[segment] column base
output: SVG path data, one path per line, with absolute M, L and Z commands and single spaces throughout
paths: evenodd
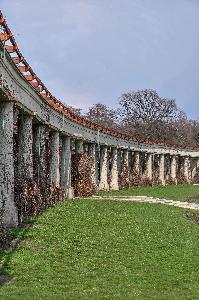
M 113 187 L 109 189 L 110 191 L 115 190 L 119 190 L 119 187 L 115 187 L 117 188 Z
M 74 188 L 73 187 L 69 187 L 66 193 L 66 198 L 69 199 L 73 199 L 74 197 Z
M 15 227 L 14 228 L 18 226 L 18 214 L 17 209 L 14 205 L 14 208 L 11 204 L 10 207 L 6 207 L 8 208 L 4 211 L 2 220 L 3 226 L 5 226 L 7 228 L 11 228 Z
M 99 184 L 99 191 L 109 191 L 109 187 L 107 183 L 107 185 L 105 184 Z
M 119 185 L 117 184 L 110 184 L 109 190 L 111 191 L 112 190 L 119 190 Z

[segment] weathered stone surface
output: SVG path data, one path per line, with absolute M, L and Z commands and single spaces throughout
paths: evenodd
M 107 191 L 109 190 L 108 181 L 108 155 L 107 146 L 103 146 L 101 147 L 100 156 L 100 175 L 99 190 L 103 191 Z
M 184 176 L 187 182 L 189 183 L 191 178 L 190 177 L 190 158 L 186 156 L 185 158 L 184 156 L 184 167 L 183 165 L 184 169 L 183 167 L 184 171 Z
M 14 201 L 14 168 L 13 145 L 13 102 L 0 102 L 0 207 L 2 220 L 4 225 L 8 227 L 16 226 L 18 223 L 18 215 L 16 207 Z
M 118 175 L 118 157 L 117 150 L 118 149 L 114 148 L 112 150 L 112 155 L 111 159 L 112 158 L 111 164 L 110 181 L 110 190 L 119 190 Z
M 98 188 L 98 169 L 97 158 L 98 160 L 97 155 L 97 150 L 96 152 L 97 145 L 95 144 L 88 144 L 88 153 L 93 161 L 92 167 L 91 170 L 91 176 L 92 182 L 95 187 L 96 191 Z
M 146 168 L 145 177 L 150 180 L 152 180 L 152 155 L 153 154 L 150 153 L 146 154 Z
M 19 139 L 18 152 L 18 174 L 17 174 L 20 179 L 23 179 L 24 177 L 33 179 L 33 137 L 32 120 L 32 116 L 25 114 L 22 112 L 19 116 L 19 120 L 18 135 Z
M 34 136 L 34 172 L 35 178 L 38 183 L 39 184 L 44 186 L 47 182 L 49 175 L 48 171 L 49 159 L 49 155 L 48 151 L 49 151 L 48 147 L 49 135 L 49 129 L 44 125 L 38 125 L 35 127 Z
M 62 139 L 62 143 L 61 162 L 61 186 L 65 191 L 67 199 L 68 198 L 73 198 L 74 196 L 74 191 L 72 187 L 71 186 L 71 137 L 67 136 L 63 136 Z
M 177 169 L 176 170 L 177 166 L 176 157 L 174 154 L 171 158 L 170 174 L 172 180 L 176 183 L 177 183 L 176 175 Z
M 159 180 L 163 186 L 164 184 L 165 186 L 165 163 L 164 154 L 160 154 L 159 159 Z
M 51 152 L 50 171 L 50 182 L 55 184 L 58 188 L 60 185 L 60 164 L 59 166 L 60 160 L 59 151 L 60 143 L 59 136 L 59 132 L 52 132 L 50 135 L 50 144 Z

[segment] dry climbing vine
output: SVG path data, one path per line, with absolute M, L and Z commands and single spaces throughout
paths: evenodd
M 79 154 L 75 153 L 72 156 L 72 185 L 74 188 L 74 192 L 75 196 L 80 197 L 85 196 L 89 196 L 96 192 L 96 184 L 94 184 L 94 182 L 93 178 L 96 176 L 94 171 L 93 166 L 95 163 L 95 158 L 87 153 L 83 153 Z

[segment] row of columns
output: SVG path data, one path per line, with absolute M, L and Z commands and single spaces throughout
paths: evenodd
M 132 169 L 133 173 L 139 174 L 141 178 L 146 178 L 151 181 L 153 181 L 155 172 L 157 174 L 157 179 L 160 184 L 165 185 L 166 181 L 168 177 L 174 182 L 172 183 L 177 183 L 177 177 L 181 175 L 188 184 L 192 180 L 196 173 L 196 170 L 199 169 L 199 158 L 193 159 L 194 165 L 191 169 L 191 158 L 187 156 L 184 157 L 176 155 L 169 155 L 170 163 L 169 169 L 169 173 L 165 174 L 166 171 L 165 166 L 165 162 L 166 154 L 160 154 L 146 153 L 145 160 L 145 169 L 142 174 L 141 167 L 141 152 L 136 151 L 133 154 L 134 157 Z M 108 147 L 106 146 L 102 146 L 100 160 L 100 166 L 101 164 L 100 173 L 99 190 L 115 190 L 119 189 L 118 181 L 119 175 L 121 168 L 121 158 L 118 154 L 121 152 L 116 148 L 112 148 L 111 157 L 110 179 L 110 183 L 108 184 Z M 123 160 L 122 164 L 126 166 L 130 173 L 129 158 L 129 150 L 125 149 L 123 151 Z M 154 170 L 154 158 L 156 155 L 158 158 L 158 165 L 157 170 Z M 181 157 L 182 163 L 180 175 L 178 171 L 178 164 L 177 159 L 179 160 Z M 126 175 L 129 176 L 130 174 Z
M 49 176 L 49 182 L 54 183 L 57 187 L 61 186 L 65 191 L 68 191 L 70 183 L 71 155 L 71 138 L 68 136 L 61 136 L 62 144 L 62 151 L 61 158 L 59 153 L 60 143 L 60 133 L 52 130 L 51 134 L 45 125 L 37 125 L 36 127 L 34 139 L 34 148 L 33 145 L 33 131 L 32 116 L 28 115 L 23 115 L 23 121 L 19 123 L 19 146 L 18 144 L 19 152 L 18 169 L 17 176 L 21 179 L 25 177 L 33 179 L 33 147 L 34 149 L 36 158 L 35 163 L 35 168 L 36 176 L 38 179 L 38 183 L 42 183 L 47 174 L 46 151 L 46 138 L 49 138 L 50 133 L 50 144 L 51 152 Z M 61 170 L 59 169 L 61 164 Z
M 50 130 L 47 126 L 40 124 L 33 125 L 33 116 L 20 112 L 18 116 L 18 149 L 17 176 L 22 179 L 26 177 L 33 179 L 35 174 L 39 184 L 42 184 L 44 178 L 49 174 L 48 180 L 55 185 L 64 189 L 66 197 L 73 197 L 73 189 L 71 185 L 71 163 L 72 144 L 71 137 L 59 133 L 59 132 Z M 96 186 L 97 190 L 119 190 L 119 177 L 122 171 L 127 178 L 127 183 L 131 172 L 141 174 L 141 152 L 137 151 L 133 152 L 128 149 L 119 149 L 115 147 L 111 148 L 105 145 L 100 146 L 96 144 L 86 143 L 80 140 L 76 140 L 74 150 L 77 153 L 82 153 L 86 150 L 94 159 L 91 172 L 92 181 Z M 17 213 L 14 201 L 14 186 L 15 176 L 14 172 L 13 137 L 13 102 L 0 102 L 0 133 L 1 137 L 0 142 L 0 207 L 4 207 L 4 218 L 7 225 L 12 226 L 17 224 Z M 166 179 L 165 172 L 165 154 L 145 153 L 145 171 L 140 175 L 152 181 L 156 170 L 154 170 L 154 157 L 159 155 L 158 166 L 158 179 L 161 184 L 165 184 Z M 183 157 L 183 174 L 188 183 L 196 172 L 198 162 L 196 161 L 191 173 L 190 157 Z M 177 156 L 170 156 L 170 177 L 176 183 L 178 169 Z M 50 140 L 50 150 L 51 155 L 48 164 L 46 159 L 47 145 L 47 140 Z M 62 145 L 60 154 L 60 141 Z M 133 158 L 133 166 L 132 163 L 132 156 Z
M 61 137 L 58 131 L 50 131 L 46 125 L 38 124 L 33 127 L 33 116 L 26 114 L 22 111 L 18 113 L 18 118 L 17 159 L 17 166 L 14 166 L 14 146 L 13 142 L 14 132 L 14 118 L 14 107 L 12 102 L 0 102 L 0 186 L 0 214 L 0 218 L 6 226 L 16 226 L 18 221 L 18 214 L 14 200 L 14 189 L 16 180 L 23 180 L 23 178 L 33 179 L 35 174 L 39 184 L 44 184 L 49 171 L 49 176 L 48 180 L 55 185 L 64 189 L 65 191 L 66 197 L 72 197 L 71 178 L 71 137 L 63 135 Z M 47 159 L 46 155 L 47 149 L 46 141 L 49 137 L 50 142 L 51 154 L 50 160 L 47 164 Z M 60 157 L 60 140 L 62 143 L 62 151 Z M 47 170 L 47 165 L 49 165 L 49 170 Z M 33 128 L 35 129 L 33 136 Z

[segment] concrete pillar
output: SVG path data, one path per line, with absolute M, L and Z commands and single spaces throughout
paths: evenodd
M 128 149 L 124 149 L 123 152 L 123 165 L 125 165 L 128 169 L 129 164 Z
M 82 140 L 76 140 L 75 143 L 75 152 L 76 154 L 80 154 L 84 153 L 84 144 Z
M 162 185 L 165 185 L 165 159 L 164 154 L 160 154 L 159 157 L 159 180 Z
M 189 184 L 190 182 L 190 159 L 187 155 L 186 157 L 184 157 L 183 165 L 184 169 L 183 167 L 184 171 L 184 176 Z
M 145 177 L 150 180 L 152 180 L 152 155 L 151 153 L 147 153 L 146 156 L 146 168 Z
M 0 102 L 0 220 L 7 227 L 13 227 L 17 226 L 18 222 L 18 214 L 17 209 L 15 205 L 14 198 L 14 168 L 13 145 L 13 103 L 9 102 Z
M 98 189 L 98 181 L 97 166 L 96 149 L 96 144 L 88 144 L 88 154 L 93 158 L 93 162 L 91 170 L 91 178 L 92 182 L 96 189 Z
M 174 154 L 171 158 L 170 173 L 171 178 L 176 184 L 177 182 L 177 164 L 176 157 Z
M 13 112 L 13 123 L 16 125 L 18 123 L 18 119 L 20 112 L 20 110 L 16 107 L 14 105 Z
M 195 162 L 193 158 L 191 159 L 193 160 L 192 163 L 191 175 L 191 179 L 193 179 L 196 174 L 196 160 Z
M 128 149 L 124 149 L 123 152 L 123 171 L 125 172 L 126 178 L 125 178 L 127 183 L 129 184 L 129 154 Z
M 119 190 L 118 177 L 118 161 L 117 148 L 112 148 L 112 154 L 111 152 L 112 156 L 111 166 L 110 181 L 110 190 Z
M 65 191 L 66 197 L 69 198 L 74 198 L 74 191 L 72 187 L 71 186 L 71 138 L 68 136 L 63 136 L 62 139 L 62 145 L 61 164 L 61 186 Z
M 99 185 L 100 169 L 100 145 L 98 144 L 97 143 L 95 148 L 96 158 L 96 178 L 97 190 L 99 190 Z
M 47 181 L 47 158 L 46 139 L 48 138 L 49 134 L 49 132 L 45 125 L 38 125 L 36 126 L 35 135 L 35 146 L 34 144 L 35 150 L 35 155 L 36 159 L 35 166 L 35 173 L 38 184 L 45 185 Z
M 199 169 L 199 159 L 197 158 L 192 158 L 192 167 L 193 165 L 192 170 L 191 174 L 192 173 L 191 175 L 192 179 L 194 178 L 196 174 Z
M 117 164 L 118 174 L 120 174 L 122 170 L 122 157 L 121 153 L 122 155 L 121 149 L 117 149 Z
M 51 153 L 50 170 L 50 182 L 55 184 L 58 188 L 60 185 L 60 170 L 59 166 L 60 156 L 59 150 L 60 144 L 59 136 L 59 132 L 52 132 L 50 136 L 50 143 Z
M 108 182 L 108 151 L 107 146 L 103 146 L 101 147 L 100 156 L 100 175 L 99 190 L 106 191 L 110 190 L 109 189 Z
M 133 170 L 133 154 L 131 150 L 129 152 L 129 173 L 131 174 Z
M 18 131 L 19 129 L 19 143 L 18 164 L 18 177 L 22 179 L 22 178 L 26 177 L 32 179 L 33 179 L 33 137 L 32 120 L 32 116 L 21 113 L 19 117 L 19 126 Z
M 134 151 L 134 167 L 133 165 L 134 172 L 137 172 L 135 173 L 140 174 L 140 154 L 137 150 L 135 153 Z

